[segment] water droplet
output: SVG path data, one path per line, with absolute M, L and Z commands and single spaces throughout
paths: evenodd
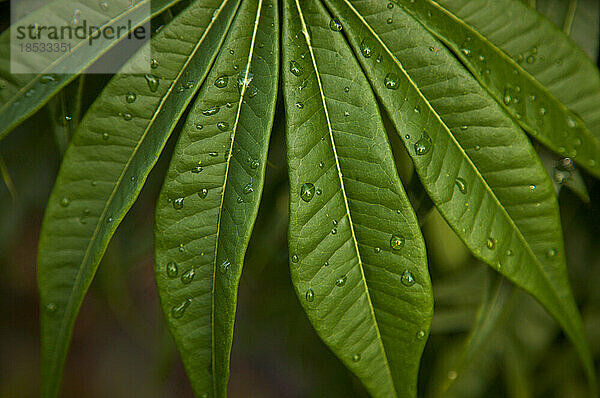
M 328 261 L 325 261 L 324 266 L 326 267 L 330 265 Z
M 514 253 L 513 252 L 511 249 L 507 249 L 505 253 L 506 253 L 507 256 L 513 256 Z
M 347 110 L 346 112 L 345 110 L 344 115 L 346 117 L 350 116 L 350 114 Z
M 416 335 L 416 339 L 419 340 L 423 340 L 426 334 L 425 331 L 421 330 L 420 330 L 418 331 L 417 331 Z
M 352 361 L 355 362 L 359 362 L 361 358 L 361 355 L 359 354 L 354 354 L 352 357 Z M 390 4 L 392 4 L 391 2 Z
M 183 197 L 179 197 L 179 198 L 174 199 L 172 203 L 173 207 L 177 210 L 181 210 L 183 207 L 184 203 L 184 199 Z
M 197 194 L 201 199 L 205 199 L 207 197 L 208 193 L 208 189 L 204 188 L 203 187 Z
M 260 163 L 257 159 L 253 159 L 255 160 L 251 160 L 250 164 L 250 168 L 253 169 L 257 169 L 259 167 Z
M 325 162 L 321 161 L 318 166 L 321 168 L 325 167 L 324 166 L 324 163 Z
M 462 48 L 461 51 L 465 56 L 470 56 L 471 54 L 471 50 L 467 48 Z
M 151 68 L 154 69 L 158 68 L 159 64 L 158 60 L 154 58 L 152 58 L 150 65 Z
M 306 183 L 301 186 L 300 192 L 300 196 L 302 200 L 306 202 L 310 202 L 313 197 L 315 192 L 315 188 L 313 184 L 311 183 Z
M 423 133 L 421 137 L 414 145 L 415 153 L 418 155 L 424 155 L 429 152 L 432 146 L 432 142 L 429 136 L 425 133 Z
M 543 107 L 539 109 L 539 112 L 540 116 L 545 116 L 547 111 L 545 111 L 547 110 Z
M 479 151 L 481 148 L 481 146 L 479 145 L 477 145 L 474 147 L 475 151 Z
M 531 64 L 535 62 L 536 58 L 534 55 L 529 55 L 528 57 L 527 55 L 526 62 L 529 64 Z
M 293 263 L 297 263 L 299 260 L 299 259 L 298 255 L 294 254 L 291 259 Z
M 229 269 L 231 265 L 231 262 L 228 260 L 224 260 L 221 264 L 219 268 L 220 268 L 221 273 L 225 274 Z
M 485 57 L 484 55 L 479 55 L 478 59 L 480 60 L 478 61 L 484 62 L 486 58 Z
M 381 252 L 381 248 L 380 247 L 376 247 L 375 249 L 374 247 L 374 252 L 378 254 Z
M 50 303 L 46 304 L 45 308 L 48 313 L 54 313 L 57 309 L 57 305 L 54 303 Z
M 221 76 L 215 80 L 214 85 L 218 88 L 223 88 L 227 86 L 228 82 L 228 76 Z
M 229 124 L 226 122 L 218 122 L 217 124 L 217 128 L 221 131 L 225 132 L 226 131 L 229 129 Z
M 312 289 L 308 289 L 306 292 L 305 296 L 307 301 L 309 302 L 313 302 L 314 300 L 314 291 Z
M 202 111 L 202 114 L 205 116 L 212 116 L 218 113 L 220 109 L 220 107 L 216 105 L 214 106 L 209 108 Z
M 567 119 L 567 123 L 570 128 L 572 128 L 576 127 L 576 123 L 574 119 L 572 117 L 568 116 Z
M 244 186 L 243 191 L 244 194 L 249 194 L 253 192 L 253 187 L 251 183 L 248 183 L 248 184 Z
M 556 250 L 552 248 L 553 249 L 549 249 L 546 253 L 546 256 L 549 258 L 551 258 L 555 257 L 557 252 L 556 251 Z
M 372 56 L 373 52 L 372 46 L 369 40 L 368 39 L 364 39 L 361 43 L 360 45 L 360 49 L 362 54 L 365 58 L 369 58 Z
M 413 276 L 411 272 L 407 270 L 402 274 L 401 278 L 401 282 L 404 286 L 409 287 L 413 286 L 414 285 L 416 281 L 415 281 Z
M 496 243 L 496 239 L 495 239 L 491 237 L 487 239 L 486 243 L 486 247 L 491 250 L 495 249 Z
M 321 195 L 322 193 L 322 191 L 319 187 L 317 190 L 316 188 L 316 193 L 317 195 Z
M 133 117 L 131 113 L 125 112 L 127 113 L 123 113 L 122 116 L 125 121 L 129 121 L 132 120 Z
M 178 265 L 174 262 L 168 262 L 166 265 L 166 273 L 169 278 L 173 278 L 177 277 L 178 273 Z
M 60 206 L 65 207 L 69 206 L 69 205 L 71 202 L 71 200 L 67 197 L 63 197 L 60 201 Z
M 403 236 L 397 235 L 393 235 L 390 240 L 390 245 L 393 250 L 397 250 L 401 249 L 404 245 L 405 243 L 405 239 Z
M 460 129 L 463 130 L 463 131 L 468 129 L 468 126 L 467 125 L 464 125 L 460 126 Z
M 337 234 L 337 228 L 333 228 L 331 232 L 333 235 Z
M 391 2 L 390 1 L 387 5 L 387 6 L 388 9 L 392 9 L 394 6 L 395 5 Z
M 456 371 L 452 370 L 448 372 L 447 376 L 449 380 L 454 380 L 456 379 L 458 375 Z
M 126 96 L 126 102 L 129 103 L 133 103 L 136 99 L 136 94 L 132 92 L 129 92 Z
M 466 194 L 467 192 L 467 186 L 465 180 L 462 178 L 458 177 L 457 179 L 456 177 L 455 184 L 456 186 L 462 194 Z
M 298 109 L 303 109 L 304 105 L 302 102 L 298 102 L 297 101 L 296 106 Z
M 510 105 L 512 101 L 511 91 L 508 87 L 507 89 L 506 87 L 503 100 L 506 106 Z
M 300 76 L 303 72 L 303 69 L 301 65 L 294 61 L 290 61 L 289 68 L 290 66 L 290 72 L 296 76 Z
M 209 152 L 209 156 L 213 157 L 217 157 L 218 156 L 218 152 Z
M 184 273 L 181 277 L 181 281 L 183 284 L 187 284 L 191 283 L 195 275 L 195 271 L 192 267 L 191 269 Z
M 172 307 L 171 312 L 172 317 L 176 319 L 182 318 L 187 308 L 191 303 L 191 299 L 187 297 L 182 303 L 177 306 Z
M 344 92 L 347 93 L 351 90 L 350 89 L 347 85 L 344 89 Z
M 347 278 L 347 276 L 345 275 L 336 279 L 335 284 L 338 287 L 342 287 L 346 284 Z
M 330 29 L 333 31 L 338 32 L 342 30 L 342 26 L 340 22 L 336 19 L 331 19 L 329 25 Z
M 420 113 L 420 108 L 418 105 L 414 107 L 414 112 L 416 113 Z
M 156 92 L 159 86 L 159 79 L 153 75 L 151 74 L 146 74 L 145 77 L 148 86 L 151 92 Z
M 385 80 L 385 87 L 392 90 L 396 90 L 398 88 L 399 84 L 397 75 L 393 73 L 388 73 L 385 77 L 384 82 Z
M 386 24 L 392 24 L 393 23 L 393 19 L 391 18 L 392 17 L 388 18 L 386 22 L 388 23 Z

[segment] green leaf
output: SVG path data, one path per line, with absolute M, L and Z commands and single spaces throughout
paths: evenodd
M 519 0 L 500 0 L 486 3 L 484 8 L 481 3 L 468 0 L 448 0 L 439 3 L 428 0 L 413 2 L 398 0 L 396 4 L 418 18 L 420 22 L 440 40 L 447 45 L 504 109 L 512 115 L 524 129 L 549 148 L 562 155 L 570 157 L 596 177 L 600 175 L 600 73 L 584 52 L 553 24 Z
M 154 74 L 145 76 L 118 74 L 109 83 L 83 119 L 66 153 L 46 210 L 41 234 L 38 261 L 38 280 L 42 313 L 41 395 L 45 397 L 56 396 L 74 322 L 84 296 L 110 239 L 118 225 L 138 195 L 146 178 L 180 116 L 204 79 L 222 43 L 223 38 L 239 5 L 239 1 L 200 0 L 195 2 L 168 25 L 149 44 L 159 66 L 152 70 Z M 134 56 L 129 62 L 147 62 L 143 57 Z
M 291 276 L 299 298 L 319 336 L 352 372 L 359 378 L 374 397 L 415 397 L 419 360 L 430 328 L 433 301 L 424 244 L 417 220 L 400 182 L 377 104 L 370 87 L 336 23 L 316 1 L 289 0 L 284 5 L 283 50 L 284 94 L 287 119 L 287 149 L 290 180 L 290 212 L 289 243 Z
M 60 154 L 64 155 L 68 145 L 79 123 L 81 111 L 84 82 L 84 75 L 81 75 L 59 92 L 59 94 L 50 100 L 46 106 L 51 120 L 51 125 Z
M 56 71 L 68 71 L 78 68 L 82 72 L 102 55 L 121 40 L 97 40 L 94 50 L 100 47 L 101 51 L 91 51 L 86 39 L 72 39 L 63 41 L 72 45 L 72 51 L 68 53 L 48 52 L 38 54 L 46 59 L 45 63 L 52 61 L 51 67 L 37 74 L 11 74 L 11 60 L 10 29 L 0 34 L 0 139 L 40 108 L 53 96 L 76 77 L 76 74 L 56 74 Z M 132 27 L 139 26 L 151 17 L 160 13 L 180 0 L 152 0 L 151 5 L 151 16 L 146 11 L 150 0 L 140 0 L 131 8 L 131 0 L 111 0 L 107 9 L 103 9 L 101 0 L 84 0 L 75 2 L 71 0 L 55 0 L 26 16 L 18 23 L 22 26 L 43 22 L 45 26 L 68 26 L 74 14 L 74 9 L 79 10 L 79 15 L 84 16 L 89 26 L 126 26 L 129 20 Z
M 233 336 L 238 286 L 245 254 L 257 213 L 263 186 L 268 145 L 273 122 L 278 83 L 279 61 L 279 24 L 276 0 L 245 0 L 238 12 L 220 53 L 188 116 L 175 150 L 157 206 L 155 224 L 155 273 L 163 310 L 196 396 L 226 397 L 229 374 L 229 359 Z
M 366 73 L 412 157 L 423 185 L 444 217 L 473 254 L 537 298 L 561 325 L 574 344 L 583 361 L 590 381 L 594 383 L 593 368 L 580 317 L 569 287 L 557 201 L 552 183 L 535 151 L 522 131 L 452 55 L 413 18 L 400 7 L 388 7 L 383 2 L 339 0 L 325 0 L 340 21 Z

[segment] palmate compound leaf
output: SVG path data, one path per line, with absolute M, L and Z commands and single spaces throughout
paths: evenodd
M 411 156 L 423 185 L 446 220 L 475 256 L 488 264 L 537 298 L 559 323 L 573 342 L 583 362 L 591 385 L 595 389 L 594 371 L 579 313 L 569 287 L 557 201 L 552 183 L 525 134 L 440 42 L 402 8 L 389 2 L 372 1 L 324 0 L 340 21 L 358 58 Z
M 10 31 L 8 30 L 0 34 L 0 140 L 21 122 L 30 116 L 77 76 L 76 74 L 65 74 L 75 68 L 82 72 L 103 54 L 121 40 L 96 39 L 94 48 L 89 46 L 87 40 L 65 38 L 63 42 L 72 44 L 72 51 L 66 53 L 54 52 L 40 52 L 35 55 L 45 60 L 36 62 L 46 65 L 49 61 L 52 68 L 37 74 L 11 74 L 11 58 Z M 42 25 L 49 27 L 72 26 L 75 20 L 85 20 L 89 26 L 97 26 L 101 28 L 111 26 L 126 26 L 130 21 L 132 27 L 142 24 L 150 17 L 160 13 L 181 0 L 141 0 L 133 4 L 131 0 L 109 0 L 105 1 L 91 0 L 56 0 L 50 2 L 25 17 L 19 22 L 19 26 Z M 151 15 L 147 14 L 147 8 L 150 3 Z
M 196 396 L 226 397 L 229 372 L 229 362 L 237 300 L 237 291 L 245 253 L 257 213 L 263 186 L 267 152 L 276 101 L 279 65 L 279 24 L 276 0 L 244 0 L 207 79 L 190 112 L 176 147 L 157 207 L 155 222 L 155 273 L 163 310 Z
M 423 25 L 445 43 L 506 111 L 510 113 L 524 129 L 549 148 L 560 155 L 569 157 L 594 176 L 600 177 L 600 81 L 600 73 L 588 57 L 568 36 L 549 21 L 520 0 L 488 0 L 476 1 L 464 0 L 424 1 L 398 0 L 392 3 L 417 17 Z
M 318 334 L 347 367 L 359 377 L 373 397 L 415 397 L 420 358 L 431 323 L 433 302 L 424 244 L 417 220 L 400 182 L 375 98 L 361 69 L 340 31 L 341 26 L 332 20 L 322 5 L 314 0 L 288 0 L 284 4 L 283 68 L 287 131 L 287 148 L 290 183 L 290 210 L 289 243 L 291 276 L 300 301 Z
M 55 397 L 58 393 L 60 379 L 75 319 L 85 294 L 93 278 L 99 262 L 114 231 L 136 198 L 178 119 L 204 79 L 239 5 L 239 0 L 200 0 L 193 3 L 153 38 L 150 44 L 155 61 L 152 76 L 118 74 L 112 79 L 84 117 L 66 153 L 45 213 L 39 246 L 38 267 L 41 313 L 41 397 Z M 136 55 L 129 62 L 147 62 L 144 58 Z

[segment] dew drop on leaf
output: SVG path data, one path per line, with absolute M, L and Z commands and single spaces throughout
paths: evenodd
M 127 103 L 133 103 L 136 99 L 136 94 L 132 92 L 130 92 L 126 95 L 126 99 L 125 97 Z
M 401 282 L 404 286 L 409 287 L 413 286 L 415 283 L 414 277 L 410 271 L 406 270 L 402 275 L 401 278 Z
M 313 302 L 314 300 L 314 291 L 312 289 L 308 289 L 306 292 L 305 296 L 307 301 L 309 302 Z
M 378 254 L 379 253 L 381 252 L 381 248 L 380 247 L 376 247 L 374 250 L 374 252 Z
M 179 197 L 179 198 L 174 199 L 172 203 L 173 207 L 177 210 L 181 210 L 183 207 L 184 203 L 184 199 L 183 197 Z
M 251 160 L 250 164 L 250 168 L 253 169 L 257 169 L 260 164 L 260 162 L 256 159 L 252 159 L 254 160 Z
M 253 192 L 253 187 L 251 183 L 249 183 L 244 186 L 243 191 L 244 194 L 249 194 Z
M 416 335 L 416 339 L 419 340 L 423 340 L 425 336 L 426 332 L 422 330 L 418 330 L 420 331 L 417 331 Z
M 158 68 L 159 64 L 159 62 L 154 58 L 152 58 L 151 63 L 150 65 L 152 69 L 154 69 Z
M 220 131 L 224 132 L 228 130 L 229 128 L 229 124 L 226 122 L 219 122 L 217 123 L 217 127 Z
M 197 130 L 202 130 L 204 126 L 202 124 L 198 123 L 195 125 L 195 126 Z
M 197 194 L 201 199 L 205 199 L 207 197 L 208 193 L 208 189 L 204 188 L 203 187 Z
M 423 133 L 420 139 L 416 141 L 414 145 L 415 153 L 418 155 L 424 155 L 430 151 L 432 145 L 433 145 L 431 140 L 429 136 L 427 134 Z
M 495 249 L 496 243 L 496 239 L 495 239 L 491 237 L 487 239 L 486 243 L 486 247 L 491 250 Z
M 218 156 L 218 152 L 209 152 L 209 156 L 213 157 L 217 157 Z
M 296 106 L 298 109 L 302 109 L 304 108 L 304 104 L 302 102 L 298 102 L 297 101 Z
M 359 354 L 354 354 L 352 357 L 352 361 L 355 362 L 359 362 L 361 358 L 361 355 Z
M 290 72 L 296 76 L 298 76 L 302 75 L 303 71 L 303 69 L 298 63 L 294 61 L 290 61 L 290 66 L 289 64 L 290 70 Z
M 57 307 L 55 303 L 49 303 L 47 304 L 46 304 L 45 308 L 47 312 L 52 314 L 52 313 L 56 312 Z
M 122 116 L 125 121 L 129 121 L 132 120 L 133 116 L 132 117 L 131 113 L 125 112 L 127 113 L 123 113 Z
M 195 271 L 192 267 L 191 269 L 184 273 L 181 277 L 181 281 L 183 284 L 187 284 L 191 283 L 195 275 Z
M 342 26 L 340 22 L 336 19 L 331 19 L 329 25 L 330 29 L 333 31 L 338 32 L 342 30 Z
M 301 186 L 300 192 L 300 196 L 302 200 L 309 203 L 314 196 L 315 190 L 314 184 L 310 183 L 306 183 Z
M 225 274 L 229 269 L 231 265 L 231 262 L 228 260 L 224 260 L 220 265 L 220 269 L 221 273 Z
M 291 258 L 291 259 L 293 263 L 297 263 L 299 260 L 299 259 L 298 255 L 294 254 Z
M 178 273 L 178 265 L 174 262 L 168 262 L 166 265 L 166 273 L 169 278 L 173 278 L 177 277 Z
M 395 90 L 399 87 L 398 78 L 394 73 L 388 73 L 385 77 L 384 81 L 385 83 L 385 87 L 392 90 Z
M 510 105 L 512 101 L 512 99 L 511 90 L 508 88 L 506 88 L 504 94 L 503 101 L 505 105 Z
M 467 192 L 467 187 L 466 183 L 464 179 L 460 177 L 458 177 L 457 179 L 456 177 L 455 183 L 458 189 L 462 194 L 466 194 Z
M 405 239 L 403 236 L 397 235 L 393 235 L 390 240 L 390 245 L 393 250 L 397 250 L 401 249 L 404 245 L 405 243 Z
M 60 201 L 60 205 L 63 207 L 68 207 L 71 202 L 71 200 L 67 197 L 63 197 Z
M 552 248 L 553 249 L 549 249 L 546 253 L 546 255 L 548 258 L 552 258 L 556 256 L 556 250 Z
M 368 39 L 364 39 L 361 43 L 360 45 L 360 49 L 362 54 L 365 58 L 369 58 L 371 57 L 373 53 L 373 49 L 371 44 L 369 40 Z
M 220 109 L 220 107 L 215 105 L 216 106 L 214 106 L 202 111 L 202 114 L 205 116 L 212 116 L 218 113 Z
M 223 76 L 219 77 L 215 80 L 214 85 L 218 88 L 224 88 L 227 86 L 228 82 L 228 77 L 226 76 Z
M 172 307 L 171 312 L 172 317 L 177 319 L 182 318 L 187 308 L 191 303 L 191 299 L 187 298 L 180 304 L 176 306 Z
M 345 275 L 336 279 L 335 284 L 338 287 L 342 287 L 346 284 L 347 278 L 347 276 Z
M 152 92 L 156 92 L 158 90 L 159 84 L 159 79 L 153 75 L 151 74 L 146 74 L 145 77 L 146 81 L 150 91 Z

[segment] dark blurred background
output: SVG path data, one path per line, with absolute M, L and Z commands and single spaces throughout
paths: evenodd
M 422 397 L 587 397 L 586 382 L 573 348 L 555 323 L 533 299 L 498 278 L 489 268 L 474 259 L 434 209 L 421 219 L 426 240 L 435 298 L 435 312 L 432 330 L 422 361 L 419 390 Z M 175 131 L 140 196 L 112 240 L 81 309 L 75 328 L 65 371 L 61 397 L 192 397 L 191 390 L 160 310 L 153 272 L 152 226 L 155 202 L 177 135 Z M 318 339 L 300 306 L 289 279 L 287 245 L 288 192 L 284 146 L 283 116 L 280 108 L 273 134 L 261 209 L 250 244 L 240 285 L 237 317 L 231 362 L 230 397 L 367 397 L 362 386 Z M 44 208 L 55 179 L 72 121 L 64 121 L 64 109 L 69 107 L 69 95 L 59 96 L 0 143 L 0 398 L 38 396 L 39 370 L 39 315 L 36 270 L 37 245 Z M 591 201 L 589 205 L 563 186 L 559 196 L 571 284 L 583 316 L 597 368 L 600 362 L 600 183 L 584 175 Z M 465 352 L 465 342 L 485 303 L 492 303 L 493 324 L 481 344 Z M 406 186 L 410 186 L 412 171 L 392 130 L 389 136 L 398 158 L 398 168 Z M 72 85 L 83 84 L 88 97 L 93 99 L 109 76 L 88 76 Z M 560 25 L 563 12 L 561 1 L 538 1 L 540 9 Z M 584 18 L 582 23 L 595 23 L 595 36 L 575 38 L 596 59 L 598 40 L 597 16 L 590 21 Z M 6 27 L 9 2 L 0 2 L 0 27 Z M 552 176 L 556 159 L 544 154 Z M 584 0 L 592 10 L 598 11 L 598 1 Z M 82 112 L 90 104 L 83 102 Z

